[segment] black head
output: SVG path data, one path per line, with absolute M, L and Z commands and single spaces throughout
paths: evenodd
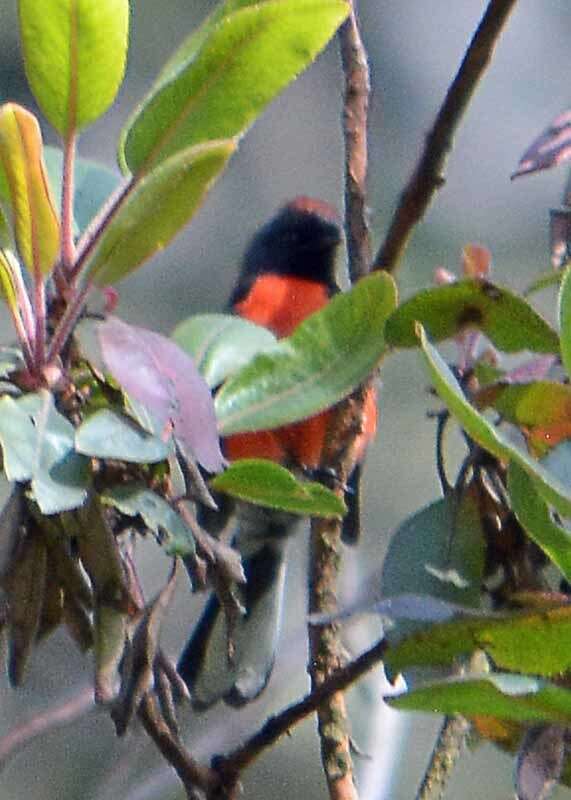
M 244 295 L 257 275 L 268 273 L 291 275 L 324 283 L 332 289 L 336 289 L 335 270 L 335 255 L 342 238 L 342 232 L 337 212 L 325 202 L 301 196 L 288 203 L 266 224 L 255 235 L 245 253 L 239 284 L 232 299 L 234 303 Z

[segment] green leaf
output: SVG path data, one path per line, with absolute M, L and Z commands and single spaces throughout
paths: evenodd
M 3 468 L 8 480 L 20 482 L 30 480 L 33 473 L 36 438 L 36 430 L 32 416 L 23 408 L 21 402 L 5 395 L 0 400 L 0 441 L 2 445 L 3 457 Z
M 201 142 L 239 136 L 249 127 L 270 101 L 310 64 L 348 14 L 348 4 L 342 0 L 266 0 L 259 2 L 227 4 L 228 16 L 212 18 L 198 35 L 194 34 L 182 47 L 123 133 L 119 157 L 123 168 L 136 174 L 145 172 L 174 153 Z
M 109 169 L 103 165 L 91 160 L 82 158 L 76 158 L 74 173 L 74 215 L 77 232 L 83 232 L 96 214 L 118 186 L 120 181 L 120 175 L 115 171 Z M 61 149 L 48 145 L 45 149 L 45 162 L 51 186 L 56 197 L 61 197 L 62 189 L 63 155 Z
M 468 490 L 459 502 L 454 493 L 432 503 L 414 514 L 402 523 L 393 534 L 383 565 L 382 580 L 383 597 L 391 597 L 410 592 L 412 588 L 416 594 L 426 595 L 459 605 L 475 608 L 481 605 L 481 585 L 484 557 L 484 537 L 476 500 Z M 419 625 L 408 622 L 398 625 L 398 630 L 411 630 Z M 448 580 L 439 579 L 438 574 L 450 576 Z
M 141 180 L 133 182 L 132 186 L 116 209 L 91 251 L 83 268 L 83 276 L 94 281 L 99 287 L 114 283 L 126 276 L 168 243 L 191 218 L 197 210 L 214 181 L 223 169 L 235 148 L 235 143 L 231 141 L 221 141 L 190 148 L 174 155 Z
M 43 514 L 52 514 L 81 506 L 85 500 L 90 477 L 87 459 L 74 451 L 74 429 L 70 422 L 56 410 L 53 397 L 48 391 L 42 390 L 39 394 L 40 404 L 36 407 L 34 402 L 32 412 L 37 434 L 34 457 L 35 461 L 33 469 L 31 486 L 34 498 Z M 28 398 L 24 397 L 19 401 L 23 406 Z
M 109 605 L 98 599 L 95 606 L 94 621 L 95 686 L 95 699 L 97 703 L 108 704 L 116 698 L 116 688 L 120 675 L 120 666 L 124 656 L 127 631 L 127 619 L 125 614 L 114 606 Z
M 13 371 L 20 369 L 24 366 L 23 358 L 20 349 L 12 347 L 6 347 L 0 346 L 0 379 L 8 378 Z
M 168 83 L 186 66 L 194 60 L 201 47 L 224 18 L 239 10 L 256 4 L 260 0 L 225 0 L 225 2 L 220 2 L 197 29 L 187 36 L 170 57 L 159 73 L 144 103 L 163 86 Z M 140 112 L 138 108 L 134 116 Z
M 21 537 L 22 525 L 25 521 L 25 503 L 22 485 L 11 483 L 0 473 L 0 494 L 2 506 L 0 510 L 0 581 L 9 571 L 14 560 Z
M 262 459 L 242 459 L 234 462 L 222 473 L 214 478 L 210 484 L 214 489 L 250 503 L 306 516 L 331 517 L 343 517 L 347 510 L 345 504 L 338 496 L 318 482 L 298 481 L 293 474 L 283 467 L 273 462 Z
M 113 102 L 123 78 L 128 42 L 129 5 L 127 0 L 19 0 L 19 14 L 26 72 L 32 90 L 45 116 L 57 131 L 64 136 L 74 130 L 81 129 L 101 116 Z
M 532 294 L 554 286 L 559 286 L 562 280 L 565 271 L 561 269 L 554 270 L 553 268 L 540 274 L 525 290 L 523 294 L 526 297 Z
M 127 516 L 134 517 L 140 516 L 148 528 L 161 540 L 167 535 L 166 548 L 168 553 L 173 555 L 186 556 L 193 555 L 195 551 L 194 539 L 191 531 L 182 518 L 164 499 L 141 484 L 132 483 L 119 485 L 106 490 L 101 498 L 103 504 L 115 507 L 119 512 Z
M 75 447 L 78 452 L 88 456 L 105 459 L 115 459 L 128 462 L 139 463 L 154 463 L 164 460 L 168 457 L 170 450 L 169 444 L 157 437 L 149 434 L 127 417 L 108 409 L 101 409 L 84 420 L 75 433 Z
M 59 222 L 49 187 L 44 160 L 41 131 L 36 119 L 30 112 L 12 102 L 0 107 L 0 158 L 8 188 L 16 243 L 23 262 L 31 272 L 46 274 L 51 270 L 59 251 Z
M 429 332 L 432 339 L 439 341 L 452 337 L 468 328 L 476 328 L 482 331 L 498 349 L 508 353 L 526 350 L 543 353 L 559 353 L 559 340 L 557 334 L 539 314 L 524 300 L 505 289 L 483 280 L 473 280 L 461 281 L 420 291 L 410 299 L 401 304 L 387 322 L 386 331 L 387 342 L 391 345 L 401 347 L 413 347 L 418 343 L 415 331 L 415 323 L 420 321 Z
M 571 516 L 571 490 L 559 480 L 556 475 L 515 445 L 509 438 L 470 405 L 451 371 L 428 340 L 422 327 L 419 323 L 417 330 L 422 349 L 432 382 L 439 395 L 467 433 L 486 450 L 497 458 L 507 461 L 515 461 L 534 478 L 543 497 L 564 515 Z
M 482 677 L 456 678 L 420 687 L 397 697 L 386 698 L 386 702 L 393 708 L 450 715 L 459 714 L 467 717 L 484 716 L 516 721 L 556 721 L 568 724 L 571 720 L 571 692 L 542 680 L 526 676 L 499 673 Z
M 506 420 L 519 426 L 530 427 L 543 427 L 556 423 L 567 421 L 571 422 L 571 385 L 542 380 L 521 384 L 500 383 L 491 385 L 478 395 L 478 405 L 482 401 L 493 406 L 502 416 Z
M 10 228 L 7 217 L 2 206 L 1 199 L 2 201 L 1 186 L 0 189 L 0 247 L 10 249 L 13 247 L 13 241 Z M 3 171 L 1 163 L 0 164 L 0 174 Z
M 370 375 L 387 351 L 383 333 L 386 319 L 397 303 L 395 283 L 387 273 L 377 272 L 361 280 L 349 292 L 336 295 L 326 307 L 303 321 L 291 336 L 280 341 L 257 356 L 228 380 L 217 394 L 215 403 L 220 433 L 225 434 L 270 429 L 311 416 L 339 401 Z
M 571 375 L 571 268 L 568 267 L 565 271 L 564 277 L 561 284 L 558 301 L 559 318 L 561 345 L 561 355 L 563 364 L 568 376 Z
M 13 254 L 8 250 L 0 249 L 0 294 L 8 306 L 12 314 L 15 315 L 19 313 L 17 297 L 15 273 L 20 271 L 19 263 Z
M 513 461 L 509 466 L 508 477 L 508 487 L 512 508 L 520 523 L 529 535 L 561 571 L 567 580 L 571 582 L 571 534 L 564 528 L 553 521 L 547 504 L 540 495 L 532 477 Z
M 544 676 L 556 675 L 567 671 L 571 665 L 571 607 L 567 605 L 545 610 L 476 619 L 461 619 L 434 625 L 404 638 L 387 652 L 386 664 L 395 673 L 414 666 L 451 666 L 458 657 L 470 654 L 477 650 L 484 650 L 499 668 Z
M 22 684 L 26 667 L 32 652 L 40 626 L 46 581 L 46 540 L 36 532 L 20 538 L 17 550 L 11 561 L 9 570 L 2 577 L 2 589 L 9 608 L 8 620 L 9 624 L 9 647 L 8 672 L 11 684 L 18 687 Z
M 106 519 L 102 502 L 97 495 L 92 495 L 87 503 L 73 515 L 67 515 L 62 520 L 68 532 L 76 537 L 81 562 L 90 579 L 94 592 L 95 613 L 94 617 L 95 639 L 94 643 L 96 672 L 95 677 L 95 701 L 107 703 L 115 697 L 120 662 L 124 656 L 127 628 L 127 613 L 132 608 L 133 600 L 130 594 L 125 569 L 116 539 Z
M 256 355 L 275 343 L 277 338 L 267 329 L 239 317 L 222 314 L 204 314 L 194 316 L 180 323 L 172 333 L 172 338 L 185 352 L 192 356 L 197 367 L 211 388 L 218 386 L 223 380 L 245 365 Z
M 4 461 L 4 470 L 9 480 L 22 482 L 31 480 L 32 494 L 43 514 L 52 514 L 78 507 L 84 502 L 89 481 L 88 460 L 74 451 L 74 429 L 70 422 L 57 412 L 51 394 L 44 390 L 36 394 L 29 394 L 15 400 L 7 396 L 0 398 L 0 441 L 2 445 Z

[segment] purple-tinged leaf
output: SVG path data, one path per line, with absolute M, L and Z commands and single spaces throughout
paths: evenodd
M 512 178 L 557 166 L 571 159 L 571 111 L 566 111 L 556 117 L 548 128 L 538 136 L 524 153 L 519 162 L 517 170 L 513 173 Z
M 561 725 L 537 725 L 530 728 L 527 732 L 522 743 L 518 756 L 515 777 L 515 786 L 518 800 L 545 800 L 561 777 L 566 753 L 566 728 Z
M 115 317 L 111 317 L 98 326 L 98 334 L 103 358 L 108 370 L 125 391 L 141 403 L 156 417 L 158 424 L 166 430 L 172 426 L 176 438 L 184 450 L 199 462 L 208 472 L 217 472 L 222 469 L 223 461 L 217 430 L 213 403 L 210 391 L 191 358 L 182 351 L 173 341 L 149 330 L 127 324 Z
M 511 370 L 507 371 L 501 380 L 510 384 L 518 384 L 529 383 L 535 381 L 541 381 L 547 379 L 548 374 L 557 361 L 557 357 L 552 355 L 546 355 L 533 358 Z

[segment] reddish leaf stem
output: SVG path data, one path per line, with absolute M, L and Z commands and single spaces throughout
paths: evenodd
M 23 356 L 29 371 L 33 371 L 34 363 L 35 322 L 34 315 L 27 288 L 23 282 L 21 270 L 19 264 L 15 263 L 11 273 L 16 297 L 17 309 L 10 308 L 15 329 L 22 347 Z M 9 256 L 4 255 L 9 261 Z
M 74 221 L 73 205 L 74 199 L 74 173 L 77 137 L 76 131 L 72 129 L 68 134 L 64 144 L 61 211 L 61 264 L 64 275 L 69 275 L 75 262 L 76 254 L 73 231 Z
M 27 288 L 23 280 L 21 271 L 18 264 L 18 268 L 13 270 L 13 278 L 17 301 L 21 316 L 23 325 L 26 331 L 27 338 L 30 343 L 33 343 L 35 335 L 35 322 L 34 315 Z
M 137 184 L 137 179 L 133 177 L 125 183 L 119 186 L 99 211 L 83 234 L 76 248 L 76 258 L 71 275 L 73 281 L 78 282 L 82 279 L 81 271 L 85 263 L 111 219 Z
M 42 369 L 46 362 L 46 352 L 45 354 L 47 328 L 46 317 L 46 287 L 44 277 L 39 270 L 36 270 L 34 284 L 33 306 L 35 323 L 34 348 L 34 366 L 36 374 Z
M 47 356 L 47 363 L 51 362 L 60 355 L 69 337 L 72 333 L 75 325 L 83 310 L 89 293 L 92 287 L 88 282 L 85 286 L 75 292 L 74 296 L 70 299 L 65 311 L 57 327 L 52 340 L 50 344 Z

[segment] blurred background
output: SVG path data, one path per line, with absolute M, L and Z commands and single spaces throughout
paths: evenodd
M 568 82 L 571 9 L 565 0 L 521 0 L 498 46 L 495 59 L 475 97 L 455 143 L 445 185 L 414 236 L 398 276 L 402 295 L 430 282 L 436 265 L 457 269 L 463 245 L 478 241 L 493 250 L 495 280 L 521 291 L 532 275 L 548 268 L 548 208 L 560 205 L 565 169 L 513 182 L 509 178 L 526 146 L 569 103 Z M 302 192 L 342 206 L 341 79 L 336 41 L 270 108 L 245 138 L 229 168 L 187 230 L 169 249 L 121 284 L 119 313 L 126 319 L 166 333 L 191 313 L 222 309 L 250 234 L 283 202 Z M 360 19 L 372 69 L 369 202 L 375 246 L 381 241 L 403 185 L 412 170 L 427 132 L 486 4 L 478 0 L 451 3 L 447 0 L 360 0 Z M 0 777 L 1 798 L 110 800 L 119 797 L 134 800 L 183 797 L 179 787 L 142 733 L 136 730 L 118 743 L 105 712 L 93 712 L 35 742 L 9 763 Z M 382 370 L 381 431 L 368 463 L 366 536 L 361 552 L 348 554 L 345 575 L 348 596 L 382 558 L 393 529 L 402 519 L 439 495 L 434 466 L 434 423 L 426 419 L 426 379 L 415 353 L 393 356 Z M 438 719 L 383 712 L 378 674 L 352 692 L 354 734 L 365 756 L 358 759 L 362 800 L 408 800 L 414 793 L 430 751 Z M 132 36 L 127 75 L 116 106 L 80 140 L 80 154 L 114 166 L 118 132 L 172 50 L 213 8 L 206 0 L 138 0 L 132 3 Z M 226 750 L 267 715 L 305 690 L 303 574 L 306 536 L 300 533 L 291 563 L 288 618 L 280 658 L 269 694 L 243 712 L 216 709 L 206 717 L 182 713 L 186 741 L 197 755 Z M 25 687 L 13 693 L 1 678 L 0 735 L 39 711 L 76 695 L 87 684 L 92 666 L 62 633 L 45 642 L 33 660 Z M 245 776 L 245 797 L 325 798 L 313 725 L 310 719 Z M 488 746 L 479 746 L 459 767 L 450 788 L 450 798 L 502 800 L 511 796 L 511 761 Z M 0 0 L 0 101 L 13 100 L 35 107 L 26 85 L 18 39 L 16 0 Z M 166 650 L 176 655 L 201 604 L 182 584 L 163 639 Z M 168 564 L 151 543 L 140 553 L 150 593 L 165 576 Z M 376 622 L 349 630 L 348 647 L 358 649 L 371 641 Z M 539 295 L 537 306 L 553 319 L 553 293 Z M 50 143 L 57 143 L 46 123 L 43 134 Z

